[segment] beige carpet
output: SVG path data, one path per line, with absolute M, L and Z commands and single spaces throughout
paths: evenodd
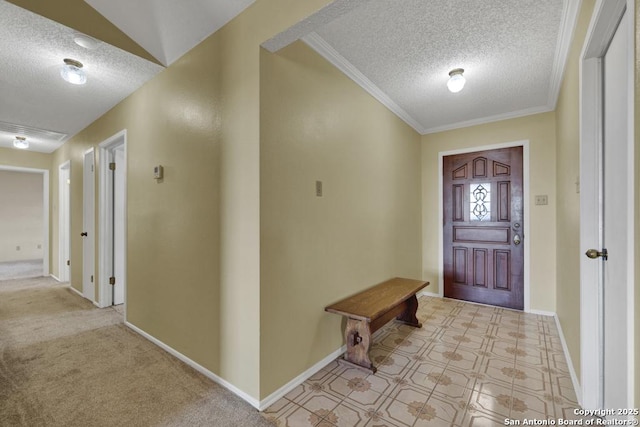
M 36 259 L 34 260 L 30 260 L 7 262 L 0 262 L 0 281 L 20 278 L 41 277 L 43 273 L 43 259 Z
M 3 281 L 0 287 L 0 426 L 272 426 L 254 408 L 124 326 L 121 315 L 112 309 L 98 309 L 71 291 L 67 286 L 46 278 Z

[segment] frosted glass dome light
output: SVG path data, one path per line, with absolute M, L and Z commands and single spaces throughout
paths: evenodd
M 65 64 L 61 70 L 61 75 L 64 80 L 72 84 L 79 85 L 85 84 L 87 80 L 86 73 L 82 70 L 83 64 L 78 61 L 66 58 L 63 60 Z
M 449 74 L 450 77 L 447 83 L 448 90 L 453 93 L 457 93 L 461 91 L 466 83 L 466 79 L 463 75 L 464 69 L 460 68 L 457 68 L 450 71 Z
M 29 143 L 26 139 L 25 137 L 17 136 L 16 136 L 13 142 L 13 144 L 15 148 L 24 149 L 28 149 L 29 147 Z

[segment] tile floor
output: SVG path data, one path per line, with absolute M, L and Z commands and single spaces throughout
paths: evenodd
M 316 426 L 321 427 L 344 426 L 413 426 L 505 426 L 505 419 L 575 419 L 573 411 L 578 405 L 557 329 L 553 318 L 440 298 L 421 297 L 418 313 L 424 327 L 418 329 L 391 322 L 376 333 L 370 356 L 379 371 L 374 375 L 342 365 L 335 360 L 262 413 L 277 426 Z

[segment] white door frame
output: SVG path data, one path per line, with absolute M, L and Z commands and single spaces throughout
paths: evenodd
M 49 256 L 50 252 L 49 243 L 49 224 L 50 220 L 49 201 L 50 194 L 49 181 L 49 170 L 41 169 L 18 167 L 0 165 L 0 170 L 7 171 L 31 173 L 41 174 L 43 178 L 43 244 L 43 267 L 42 276 L 49 276 L 50 274 Z
M 440 152 L 438 154 L 438 166 L 439 170 L 438 177 L 438 225 L 438 241 L 439 248 L 438 255 L 439 259 L 438 270 L 438 281 L 439 289 L 438 296 L 443 298 L 444 292 L 444 236 L 442 224 L 444 223 L 443 212 L 444 205 L 443 198 L 443 159 L 445 156 L 469 153 L 479 151 L 492 150 L 504 148 L 523 147 L 523 219 L 524 225 L 523 232 L 524 240 L 523 244 L 524 256 L 524 312 L 531 312 L 530 305 L 530 246 L 529 242 L 530 232 L 530 226 L 529 179 L 530 174 L 529 169 L 530 156 L 529 151 L 529 140 L 523 140 L 510 142 L 479 146 Z
M 82 273 L 83 295 L 85 298 L 95 303 L 95 209 L 95 150 L 93 147 L 83 152 L 83 233 L 88 233 L 83 238 L 83 268 Z M 89 166 L 92 170 L 86 170 Z
M 99 290 L 98 306 L 102 308 L 112 305 L 113 301 L 111 286 L 109 282 L 113 260 L 113 246 L 112 235 L 113 224 L 112 211 L 113 201 L 111 196 L 113 191 L 112 184 L 110 177 L 109 167 L 115 148 L 124 147 L 124 153 L 125 163 L 124 168 L 125 182 L 126 184 L 127 144 L 127 134 L 126 129 L 121 131 L 99 144 L 99 241 L 99 276 L 98 280 Z M 127 206 L 126 185 L 125 183 L 124 200 L 124 209 L 125 213 L 124 220 L 125 239 L 124 252 L 124 271 L 127 271 L 126 261 L 127 257 L 126 233 L 127 227 Z M 124 282 L 125 306 L 126 304 L 126 278 Z
M 591 248 L 602 249 L 601 231 L 604 225 L 601 219 L 602 133 L 602 60 L 625 9 L 629 18 L 635 17 L 633 0 L 597 0 L 581 56 L 580 73 L 580 185 L 581 189 L 580 206 L 580 249 L 582 253 Z M 587 409 L 601 409 L 604 401 L 603 390 L 603 333 L 600 320 L 603 315 L 600 280 L 602 276 L 602 264 L 582 256 L 580 266 L 581 296 L 580 300 L 581 324 L 581 404 Z M 629 71 L 628 136 L 627 142 L 629 151 L 628 164 L 628 203 L 626 208 L 628 221 L 627 228 L 630 236 L 634 235 L 634 83 L 634 20 L 630 19 L 627 36 L 630 47 L 627 60 Z M 628 239 L 627 304 L 627 338 L 626 347 L 619 350 L 627 352 L 630 378 L 634 377 L 633 365 L 634 355 L 634 288 L 634 239 Z M 628 407 L 633 407 L 633 381 L 629 381 L 628 391 Z
M 71 270 L 70 265 L 67 265 L 67 261 L 71 259 L 71 238 L 70 234 L 71 214 L 70 210 L 71 200 L 70 188 L 71 170 L 71 163 L 70 160 L 60 165 L 58 169 L 58 250 L 58 280 L 64 282 L 71 282 Z

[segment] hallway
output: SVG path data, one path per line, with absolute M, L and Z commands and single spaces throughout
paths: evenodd
M 99 309 L 70 290 L 69 285 L 48 278 L 3 281 L 0 287 L 0 415 L 0 426 L 93 426 L 252 426 L 269 425 L 254 408 L 227 390 L 222 388 L 125 326 L 122 314 L 111 308 Z
M 573 412 L 578 405 L 556 325 L 553 317 L 534 315 L 501 308 L 477 305 L 449 299 L 421 297 L 418 313 L 424 327 L 417 329 L 391 322 L 377 333 L 370 356 L 379 369 L 375 375 L 368 375 L 360 370 L 348 368 L 334 361 L 264 412 L 280 426 L 416 426 L 505 426 L 505 419 L 578 419 Z

